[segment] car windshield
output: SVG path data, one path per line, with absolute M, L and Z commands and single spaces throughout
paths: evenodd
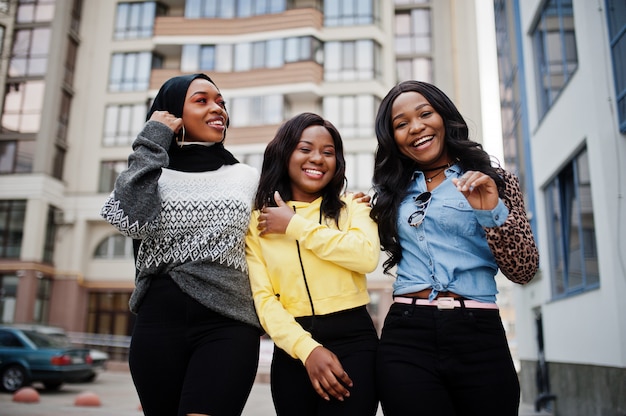
M 63 341 L 50 336 L 32 331 L 25 330 L 23 332 L 37 347 L 42 348 L 63 348 L 66 346 Z

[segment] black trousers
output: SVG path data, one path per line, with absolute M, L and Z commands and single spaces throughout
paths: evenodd
M 145 416 L 183 416 L 189 413 L 197 413 L 215 416 L 237 416 L 241 414 L 252 387 L 256 375 L 259 353 L 260 331 L 252 326 L 227 318 L 206 308 L 181 291 L 171 279 L 165 276 L 154 279 L 147 294 L 140 307 L 132 337 L 129 355 L 130 370 Z
M 436 415 L 441 416 L 518 416 L 520 395 L 520 386 L 510 353 L 498 310 L 460 308 L 441 310 L 432 306 L 419 306 L 393 303 L 385 320 L 378 351 L 377 368 L 377 382 L 383 411 L 386 416 Z
M 305 368 L 301 361 L 293 358 L 279 348 L 275 347 L 271 368 L 271 385 L 273 400 L 278 416 L 374 416 L 377 411 L 378 401 L 375 388 L 375 360 L 378 337 L 370 316 L 365 307 L 358 308 L 322 316 L 297 318 L 298 322 L 306 329 L 310 331 L 314 339 L 337 355 L 343 367 L 353 382 L 349 397 L 342 402 L 332 398 L 328 401 L 324 400 L 315 392 Z

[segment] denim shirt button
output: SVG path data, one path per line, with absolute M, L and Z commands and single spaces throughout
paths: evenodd
M 499 219 L 499 215 L 495 215 L 495 220 L 498 221 Z
M 424 239 L 424 236 L 420 236 L 419 239 L 421 241 L 425 240 Z

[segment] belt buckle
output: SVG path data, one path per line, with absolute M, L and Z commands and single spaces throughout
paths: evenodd
M 437 307 L 439 310 L 448 309 L 454 309 L 455 307 L 454 302 L 454 298 L 452 297 L 441 297 L 436 299 L 437 303 Z

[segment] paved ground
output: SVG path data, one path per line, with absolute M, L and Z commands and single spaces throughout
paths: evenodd
M 65 384 L 59 391 L 51 392 L 40 390 L 40 402 L 35 404 L 17 403 L 12 401 L 12 394 L 0 391 L 0 416 L 71 416 L 75 415 L 88 416 L 141 416 L 138 399 L 128 371 L 121 369 L 110 369 L 102 373 L 93 383 Z M 269 383 L 257 382 L 254 386 L 252 392 L 244 410 L 243 416 L 275 416 L 270 395 Z M 75 406 L 74 402 L 77 396 L 85 392 L 93 392 L 100 398 L 101 406 L 97 407 L 87 407 Z M 519 416 L 530 416 L 549 415 L 546 413 L 534 413 L 532 406 L 524 404 L 520 409 Z M 377 415 L 383 415 L 380 410 Z M 37 385 L 33 387 L 41 387 Z

